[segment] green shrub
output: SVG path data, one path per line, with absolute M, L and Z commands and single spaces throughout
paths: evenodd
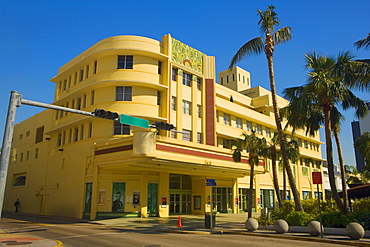
M 351 213 L 349 213 L 351 221 L 356 222 L 357 222 L 363 226 L 365 230 L 370 230 L 370 212 L 358 211 L 357 212 Z
M 305 212 L 309 214 L 318 214 L 318 200 L 316 199 L 305 199 L 307 200 L 303 200 L 301 201 Z
M 341 228 L 346 227 L 349 223 L 353 221 L 353 218 L 350 213 L 343 215 L 339 212 L 328 212 L 330 213 L 324 212 L 322 215 L 323 225 L 326 227 L 337 227 Z
M 370 212 L 370 199 L 356 199 L 352 204 L 353 212 L 357 212 L 359 211 L 366 212 Z
M 259 224 L 259 225 L 264 226 L 272 225 L 275 222 L 272 219 L 272 217 L 268 217 L 268 214 L 261 214 L 261 216 L 257 219 Z
M 290 226 L 307 226 L 310 221 L 315 220 L 315 215 L 309 214 L 305 212 L 293 211 L 294 212 L 290 212 L 285 219 Z

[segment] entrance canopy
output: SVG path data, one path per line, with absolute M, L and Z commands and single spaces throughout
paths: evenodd
M 368 197 L 370 197 L 370 184 L 363 184 L 365 185 L 360 185 L 347 190 L 349 200 L 350 199 L 358 199 Z M 343 197 L 343 193 L 341 192 L 339 193 L 340 197 Z

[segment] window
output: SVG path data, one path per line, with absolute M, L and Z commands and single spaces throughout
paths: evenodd
M 201 145 L 202 141 L 202 133 L 198 132 L 197 135 L 197 143 L 200 143 Z
M 44 126 L 40 127 L 36 129 L 36 134 L 35 143 L 38 143 L 43 141 L 44 127 Z
M 71 76 L 69 76 L 68 81 L 68 88 L 72 87 L 71 86 L 71 82 L 72 80 Z
M 229 125 L 230 127 L 230 114 L 228 114 L 224 113 L 224 123 L 225 125 Z
M 265 133 L 266 131 L 266 137 L 267 137 L 271 138 L 271 132 L 270 128 L 266 128 Z
M 171 105 L 171 109 L 174 111 L 178 110 L 177 109 L 177 103 L 176 105 L 177 98 L 174 96 L 172 96 L 171 101 L 172 99 Z
M 57 140 L 57 146 L 61 146 L 62 138 L 62 134 L 60 133 L 58 133 Z
M 29 137 L 30 135 L 30 131 L 27 131 L 26 133 L 26 137 Z
M 247 121 L 246 125 L 247 129 L 247 131 L 252 132 L 252 122 L 248 121 Z
M 73 140 L 74 142 L 78 141 L 79 134 L 79 130 L 80 129 L 76 128 L 74 130 L 74 136 Z
M 216 110 L 216 122 L 219 122 L 219 112 L 220 111 Z
M 242 119 L 237 117 L 236 120 L 236 128 L 242 129 Z
M 200 90 L 201 90 L 202 84 L 202 79 L 201 78 L 197 78 L 197 89 Z
M 226 80 L 228 84 L 229 82 L 229 77 L 227 75 Z
M 84 136 L 84 125 L 81 125 L 80 136 L 80 140 L 83 140 Z
M 177 133 L 173 131 L 170 132 L 170 137 L 173 138 L 177 138 Z
M 182 132 L 183 132 L 182 136 L 182 140 L 187 141 L 191 141 L 191 132 L 192 131 L 183 129 Z
M 89 66 L 86 67 L 85 79 L 89 77 Z
M 81 110 L 81 98 L 77 98 L 77 103 L 76 108 L 77 110 Z
M 64 80 L 63 83 L 63 91 L 66 90 L 67 86 L 67 80 Z
M 38 158 L 39 150 L 37 147 L 35 150 L 35 159 L 37 159 Z
M 257 127 L 257 134 L 262 135 L 263 134 L 262 130 L 262 126 L 258 124 Z
M 201 112 L 202 108 L 201 110 L 201 105 L 197 105 L 197 114 L 198 118 L 201 118 L 202 116 L 202 110 Z
M 26 156 L 26 160 L 29 160 L 30 152 L 31 151 L 27 151 Z
M 157 105 L 159 105 L 160 107 L 161 103 L 161 92 L 159 91 L 157 91 Z
M 191 115 L 191 102 L 184 100 L 182 101 L 183 105 L 183 114 Z
M 132 87 L 130 86 L 119 86 L 117 87 L 116 88 L 116 101 L 131 101 L 132 99 Z
M 91 96 L 90 105 L 94 105 L 95 95 L 95 91 L 91 91 Z
M 191 79 L 192 75 L 185 73 L 183 73 L 183 85 L 190 86 L 191 86 Z
M 72 128 L 71 130 L 70 128 L 69 133 L 68 143 L 71 143 L 72 141 Z
M 88 124 L 88 136 L 86 137 L 91 138 L 92 136 L 92 124 L 90 121 Z
M 221 85 L 223 85 L 223 78 L 221 78 Z
M 122 124 L 120 122 L 116 121 L 114 121 L 114 135 L 130 135 L 130 125 Z
M 25 186 L 26 182 L 26 176 L 23 175 L 23 176 L 16 175 L 18 176 L 15 178 L 13 183 L 12 186 Z
M 86 94 L 84 94 L 83 97 L 82 108 L 86 108 Z
M 24 139 L 23 138 L 23 134 L 20 134 L 19 137 L 20 140 Z
M 118 55 L 118 64 L 117 69 L 133 69 L 133 56 L 131 55 Z
M 158 74 L 161 75 L 162 69 L 162 62 L 160 61 L 158 61 Z
M 83 81 L 84 77 L 84 69 L 81 69 L 80 71 L 80 75 L 79 82 Z
M 231 140 L 227 139 L 223 139 L 223 148 L 227 148 L 230 149 L 231 147 Z
M 98 65 L 97 61 L 94 61 L 94 67 L 93 74 L 96 74 L 97 72 L 97 65 Z
M 305 139 L 304 144 L 304 148 L 308 148 L 308 143 Z
M 75 74 L 74 85 L 76 85 L 78 78 L 78 73 L 76 72 Z
M 235 75 L 234 74 L 232 75 L 233 81 L 235 81 Z
M 175 81 L 176 81 L 177 69 L 176 68 L 172 68 L 172 80 Z
M 21 153 L 20 158 L 20 162 L 24 161 L 23 160 L 23 153 Z

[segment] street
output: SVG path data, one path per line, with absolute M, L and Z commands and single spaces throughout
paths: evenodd
M 257 247 L 261 247 L 272 246 L 276 247 L 289 246 L 328 246 L 328 243 L 309 242 L 267 237 L 266 238 L 246 235 L 222 234 L 181 234 L 151 231 L 143 231 L 131 229 L 79 222 L 75 220 L 48 218 L 41 218 L 36 216 L 24 215 L 5 214 L 0 221 L 0 229 L 8 233 L 14 233 L 26 236 L 61 241 L 65 247 L 81 247 L 86 246 L 93 247 L 140 246 L 144 247 L 171 246 L 237 246 L 245 245 Z M 6 243 L 0 243 L 0 246 L 7 246 Z M 6 218 L 8 216 L 13 218 Z

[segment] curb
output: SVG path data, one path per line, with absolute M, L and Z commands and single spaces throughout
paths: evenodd
M 274 234 L 270 234 L 251 232 L 240 232 L 224 230 L 219 230 L 211 232 L 195 231 L 169 230 L 164 230 L 160 232 L 183 234 L 201 234 L 205 235 L 216 234 L 229 234 L 246 235 L 250 235 L 260 237 L 265 237 L 276 238 L 287 239 L 305 241 L 309 241 L 326 243 L 335 244 L 339 244 L 343 245 L 343 244 L 351 246 L 368 247 L 370 246 L 370 243 L 362 242 L 358 241 L 340 240 L 335 240 L 322 238 L 298 236 L 293 236 L 281 234 L 281 235 Z

